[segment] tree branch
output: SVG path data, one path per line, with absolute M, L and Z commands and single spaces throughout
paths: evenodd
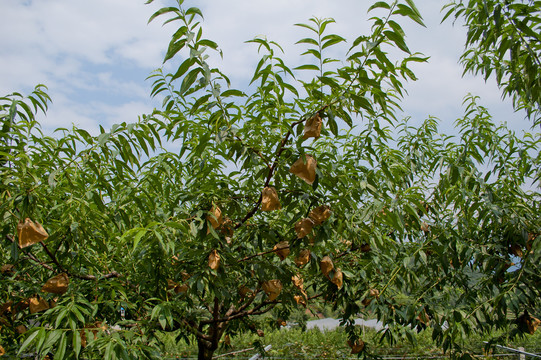
M 115 271 L 113 271 L 107 274 L 99 276 L 84 274 L 76 274 L 69 271 L 59 263 L 58 259 L 54 256 L 43 242 L 41 242 L 42 247 L 53 263 L 57 266 L 60 271 L 65 273 L 69 276 L 74 278 L 78 278 L 84 280 L 97 280 L 102 278 L 105 279 L 113 278 L 117 277 L 121 277 L 122 275 Z M 54 271 L 54 268 L 50 265 L 41 261 L 33 254 L 29 251 L 23 251 L 28 258 L 33 261 L 37 263 L 43 267 L 51 271 Z M 6 235 L 6 239 L 15 244 L 15 239 L 9 235 Z
M 221 318 L 217 318 L 210 320 L 202 320 L 199 324 L 205 325 L 222 322 L 228 322 L 232 320 L 248 316 L 255 315 L 260 315 L 265 313 L 269 311 L 277 305 L 279 301 L 275 301 L 277 300 L 271 302 L 265 301 L 260 304 L 256 306 L 252 309 L 247 311 L 234 312 L 233 314 Z M 269 306 L 267 309 L 259 310 L 265 306 Z
M 190 332 L 195 336 L 198 338 L 208 341 L 211 341 L 211 338 L 199 330 L 193 325 L 185 319 L 182 319 L 181 322 L 187 329 Z
M 252 147 L 245 144 L 241 138 L 237 135 L 235 135 L 235 138 L 244 146 L 250 149 L 257 155 L 261 158 L 269 170 L 271 169 L 271 166 L 268 161 L 262 154 L 260 151 Z
M 278 161 L 281 155 L 285 148 L 285 146 L 289 140 L 289 138 L 294 127 L 306 121 L 306 119 L 302 119 L 295 122 L 291 124 L 291 128 L 282 139 L 279 145 L 277 150 L 275 159 L 272 165 L 269 169 L 269 172 L 266 179 L 264 187 L 266 187 L 270 184 L 270 180 L 271 180 L 278 165 Z M 262 195 L 261 193 L 257 202 L 254 206 L 241 221 L 235 228 L 237 229 L 241 226 L 254 215 L 261 204 L 262 200 Z

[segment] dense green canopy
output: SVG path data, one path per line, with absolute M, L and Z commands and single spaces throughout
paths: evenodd
M 42 85 L 27 97 L 16 93 L 0 98 L 0 157 L 1 271 L 0 344 L 8 354 L 36 352 L 42 357 L 51 352 L 55 358 L 160 358 L 162 344 L 156 332 L 165 331 L 198 343 L 200 359 L 210 359 L 225 334 L 259 330 L 258 315 L 270 312 L 277 320 L 287 320 L 293 310 L 323 301 L 339 309 L 354 352 L 370 357 L 371 344 L 365 344 L 353 318 L 373 315 L 386 325 L 381 337 L 393 340 L 430 327 L 441 346 L 459 356 L 469 356 L 460 342 L 474 332 L 491 332 L 498 328 L 514 334 L 533 332 L 540 309 L 540 272 L 539 133 L 518 135 L 492 123 L 490 114 L 471 96 L 464 100 L 464 116 L 456 121 L 456 135 L 440 135 L 437 118 L 429 118 L 416 127 L 396 116 L 406 81 L 416 80 L 409 63 L 427 61 L 407 47 L 400 21 L 424 22 L 412 1 L 376 2 L 371 8 L 372 33 L 358 36 L 342 59 L 329 58 L 327 49 L 346 40 L 331 32 L 333 20 L 314 18 L 298 26 L 306 64 L 291 70 L 280 57 L 280 45 L 262 38 L 251 40 L 261 55 L 249 89 L 235 90 L 226 75 L 206 62 L 218 45 L 203 37 L 199 8 L 184 8 L 179 0 L 177 6 L 164 8 L 152 15 L 178 24 L 164 59 L 179 64 L 173 73 L 152 72 L 152 96 L 163 98 L 163 107 L 129 124 L 118 124 L 94 137 L 82 128 L 61 129 L 52 137 L 41 134 L 35 112 L 46 111 L 49 99 Z M 516 97 L 517 108 L 538 104 L 533 91 L 509 77 L 517 93 L 504 86 L 504 91 Z M 465 53 L 466 70 L 477 60 Z M 500 17 L 501 24 L 515 24 L 511 18 Z M 468 44 L 476 47 L 475 37 L 469 37 Z M 487 77 L 494 64 L 483 68 Z

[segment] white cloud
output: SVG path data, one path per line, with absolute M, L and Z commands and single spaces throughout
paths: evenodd
M 54 102 L 44 124 L 48 129 L 57 126 L 69 126 L 73 122 L 81 126 L 97 129 L 97 123 L 106 126 L 118 121 L 135 121 L 139 113 L 150 112 L 155 103 L 148 98 L 150 83 L 142 81 L 154 68 L 159 67 L 171 35 L 176 25 L 160 26 L 168 15 L 157 19 L 147 26 L 148 19 L 166 0 L 144 5 L 142 0 L 69 0 L 35 0 L 31 1 L 4 1 L 0 3 L 0 11 L 3 15 L 0 32 L 10 35 L 0 38 L 0 93 L 4 94 L 14 91 L 29 91 L 37 82 L 48 85 Z M 370 24 L 366 11 L 371 2 L 352 0 L 331 1 L 327 0 L 251 0 L 231 0 L 227 1 L 205 0 L 187 0 L 184 6 L 200 6 L 204 14 L 204 36 L 217 42 L 224 51 L 224 60 L 214 55 L 212 64 L 220 67 L 233 81 L 236 88 L 247 86 L 259 57 L 256 46 L 244 42 L 261 34 L 282 44 L 287 54 L 280 54 L 291 68 L 307 60 L 300 56 L 302 48 L 293 44 L 299 39 L 308 36 L 310 32 L 292 25 L 301 22 L 306 23 L 310 17 L 333 17 L 338 22 L 329 26 L 328 30 L 346 37 L 350 43 L 359 34 L 369 34 Z M 405 111 L 421 118 L 430 113 L 443 119 L 454 119 L 462 114 L 461 100 L 469 92 L 481 95 L 485 105 L 507 115 L 504 120 L 522 117 L 513 113 L 510 103 L 501 101 L 500 92 L 493 82 L 484 83 L 481 78 L 461 77 L 462 69 L 457 62 L 465 37 L 464 29 L 459 24 L 453 27 L 449 21 L 440 26 L 440 8 L 448 1 L 416 0 L 418 7 L 424 15 L 428 30 L 404 18 L 399 19 L 405 30 L 410 48 L 432 57 L 429 64 L 414 66 L 420 81 L 407 85 L 410 95 L 404 102 Z

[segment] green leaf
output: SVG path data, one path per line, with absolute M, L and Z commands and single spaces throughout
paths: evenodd
M 315 39 L 309 38 L 305 38 L 296 42 L 296 44 L 308 44 L 312 45 L 319 46 L 319 44 Z
M 198 45 L 206 46 L 215 50 L 218 49 L 218 44 L 213 41 L 207 39 L 203 39 L 198 42 Z
M 420 25 L 424 27 L 426 27 L 422 20 L 422 18 L 416 8 L 412 8 L 407 6 L 408 5 L 401 4 L 397 5 L 398 9 L 394 11 L 393 10 L 393 14 L 398 14 L 407 17 L 416 22 Z M 409 0 L 406 0 L 407 3 L 411 5 L 413 1 Z
M 64 359 L 65 351 L 66 353 L 67 337 L 65 332 L 62 336 L 60 341 L 58 345 L 55 350 L 54 360 L 60 360 Z
M 175 42 L 171 42 L 164 58 L 163 63 L 167 62 L 169 60 L 175 56 L 185 45 L 186 44 L 186 40 L 185 39 L 181 39 L 181 40 Z
M 383 32 L 386 37 L 397 45 L 397 47 L 403 51 L 409 53 L 407 54 L 412 54 L 406 45 L 403 36 L 393 31 L 388 30 Z
M 309 25 L 305 24 L 299 23 L 297 24 L 293 24 L 296 26 L 305 28 L 310 30 L 318 34 L 319 33 L 318 30 L 317 30 Z
M 54 331 L 50 331 L 46 337 L 46 341 L 42 343 L 40 347 L 37 349 L 39 353 L 42 353 L 47 351 L 54 345 L 55 345 L 60 338 L 63 334 L 65 330 L 52 330 Z
M 341 42 L 345 42 L 346 41 L 343 37 L 336 35 L 327 35 L 322 39 L 324 42 L 322 46 L 322 49 L 324 49 Z
M 188 90 L 193 84 L 197 78 L 198 74 L 201 72 L 201 68 L 195 68 L 189 72 L 183 80 L 179 92 L 181 94 L 185 94 Z
M 203 15 L 200 9 L 196 7 L 190 7 L 190 8 L 186 10 L 186 15 L 199 15 L 202 19 L 203 17 Z
M 148 230 L 144 228 L 143 228 L 139 230 L 134 237 L 133 244 L 133 250 L 135 250 L 143 236 L 146 234 Z
M 55 328 L 59 328 L 64 317 L 68 314 L 68 310 L 64 308 L 59 312 L 55 321 Z
M 380 8 L 390 10 L 390 5 L 383 1 L 379 1 L 370 6 L 367 12 L 369 12 L 375 9 Z
M 107 345 L 105 349 L 104 359 L 106 360 L 110 360 L 113 359 L 114 349 L 114 342 L 110 341 Z
M 186 73 L 190 67 L 194 65 L 196 63 L 196 59 L 194 58 L 188 58 L 180 65 L 177 71 L 173 76 L 171 79 L 171 81 L 172 81 L 180 77 Z
M 327 123 L 330 129 L 334 136 L 338 136 L 338 127 L 333 112 L 329 110 L 327 113 L 328 114 L 328 118 Z
M 314 70 L 318 71 L 320 70 L 318 66 L 316 65 L 310 64 L 306 64 L 298 67 L 294 68 L 294 70 Z
M 245 97 L 246 95 L 245 93 L 239 90 L 234 89 L 230 89 L 221 93 L 221 96 L 224 97 L 229 97 L 233 96 L 240 97 Z
M 45 330 L 42 328 L 36 328 L 25 340 L 20 347 L 17 353 L 19 355 L 21 355 L 29 346 L 38 335 L 41 337 L 45 335 Z
M 149 23 L 159 16 L 172 12 L 174 12 L 178 14 L 178 9 L 174 7 L 164 7 L 155 12 L 149 19 L 147 23 L 147 24 Z
M 101 133 L 98 137 L 97 139 L 100 146 L 104 146 L 106 144 L 110 137 L 110 133 Z

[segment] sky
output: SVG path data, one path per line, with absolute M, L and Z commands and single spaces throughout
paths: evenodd
M 0 4 L 0 34 L 0 96 L 15 92 L 29 93 L 36 84 L 45 84 L 53 101 L 46 116 L 37 117 L 47 134 L 57 128 L 75 125 L 97 134 L 99 124 L 107 129 L 116 123 L 137 121 L 138 117 L 161 105 L 150 97 L 151 82 L 145 79 L 153 70 L 160 67 L 171 35 L 176 29 L 174 24 L 163 26 L 161 17 L 147 25 L 148 18 L 167 1 L 160 0 L 145 6 L 144 0 L 2 0 Z M 307 22 L 310 17 L 333 17 L 337 22 L 328 27 L 329 31 L 345 37 L 350 44 L 360 34 L 369 34 L 370 24 L 366 10 L 374 1 L 345 0 L 231 0 L 225 1 L 207 0 L 189 1 L 184 6 L 198 6 L 204 14 L 203 36 L 217 42 L 223 52 L 223 60 L 216 56 L 210 61 L 230 77 L 234 88 L 245 89 L 258 61 L 257 47 L 244 42 L 258 36 L 264 36 L 281 44 L 285 50 L 284 59 L 291 68 L 302 63 L 301 49 L 295 42 L 309 33 L 293 24 Z M 398 19 L 406 33 L 406 41 L 410 49 L 431 57 L 429 63 L 412 66 L 419 80 L 405 85 L 409 94 L 403 101 L 404 116 L 410 116 L 419 122 L 430 115 L 439 118 L 443 129 L 451 129 L 454 120 L 463 115 L 462 101 L 468 93 L 480 96 L 480 104 L 488 108 L 497 123 L 506 122 L 516 129 L 528 129 L 530 125 L 522 113 L 514 113 L 510 99 L 502 100 L 500 91 L 493 80 L 486 82 L 480 77 L 463 76 L 459 59 L 466 36 L 463 26 L 447 21 L 441 25 L 441 9 L 449 0 L 415 0 L 428 28 L 423 28 L 405 18 Z M 166 70 L 174 70 L 166 65 Z

